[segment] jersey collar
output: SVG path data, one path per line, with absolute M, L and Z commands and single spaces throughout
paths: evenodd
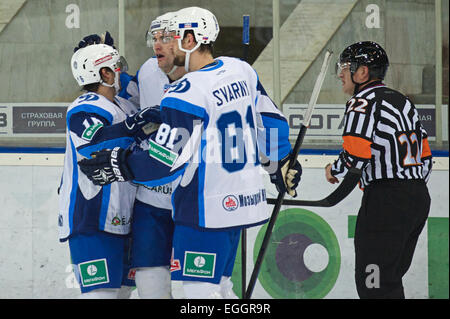
M 198 71 L 204 72 L 208 71 L 212 71 L 217 69 L 223 66 L 223 61 L 221 60 L 215 60 L 215 61 L 211 63 L 206 65 L 199 70 Z

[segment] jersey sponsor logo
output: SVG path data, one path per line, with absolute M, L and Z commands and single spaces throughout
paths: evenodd
M 214 253 L 194 252 L 190 251 L 186 251 L 185 256 L 183 270 L 183 276 L 193 277 L 208 278 L 213 278 L 215 270 L 216 254 Z
M 82 138 L 86 140 L 91 141 L 96 132 L 102 127 L 103 127 L 103 124 L 99 123 L 92 125 L 85 129 L 83 133 L 82 134 Z
M 87 287 L 101 284 L 108 283 L 109 281 L 107 262 L 105 258 L 101 259 L 93 260 L 80 263 L 78 266 L 81 279 L 81 284 L 82 282 L 83 287 Z
M 265 189 L 261 189 L 256 193 L 243 195 L 245 194 L 231 195 L 227 195 L 222 201 L 222 205 L 225 210 L 230 212 L 238 209 L 239 208 L 250 206 L 256 206 L 263 202 L 266 202 L 266 193 Z
M 178 154 L 158 144 L 151 140 L 149 142 L 149 148 L 148 152 L 151 157 L 170 167 L 174 167 L 173 166 L 176 161 L 178 157 Z
M 237 198 L 233 195 L 227 195 L 222 201 L 222 205 L 225 210 L 228 211 L 233 211 L 239 208 L 239 203 Z
M 238 195 L 240 208 L 241 207 L 252 206 L 256 206 L 262 202 L 266 201 L 266 193 L 265 189 L 260 189 L 257 193 L 248 195 Z
M 186 79 L 183 79 L 183 80 L 172 85 L 171 84 L 169 91 L 168 89 L 168 93 L 183 93 L 189 90 L 191 86 L 190 82 Z
M 113 217 L 111 221 L 111 225 L 116 226 L 122 226 L 129 225 L 130 223 L 130 219 L 128 219 L 124 216 L 120 217 L 121 216 L 117 215 Z

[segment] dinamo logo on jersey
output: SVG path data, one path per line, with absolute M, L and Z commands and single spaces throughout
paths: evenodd
M 239 202 L 237 198 L 233 195 L 228 195 L 222 200 L 222 204 L 223 208 L 227 211 L 233 211 L 239 208 Z
M 95 94 L 87 93 L 89 94 L 80 95 L 82 96 L 78 97 L 78 103 L 89 101 L 94 101 L 99 100 L 99 96 Z
M 171 85 L 171 87 L 168 91 L 168 93 L 183 93 L 189 90 L 191 85 L 190 86 L 190 82 L 186 79 L 183 79 L 183 80 L 175 84 Z

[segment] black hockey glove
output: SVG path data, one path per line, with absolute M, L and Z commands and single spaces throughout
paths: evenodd
M 111 46 L 115 49 L 114 44 L 114 39 L 113 39 L 108 31 L 106 31 L 106 32 L 100 35 L 96 34 L 92 34 L 85 37 L 79 42 L 78 46 L 74 48 L 74 52 L 89 45 L 96 44 L 105 44 Z
M 300 163 L 296 160 L 294 165 L 292 169 L 288 169 L 291 156 L 291 153 L 277 163 L 272 162 L 268 162 L 262 165 L 268 171 L 270 178 L 271 182 L 277 187 L 278 192 L 285 192 L 292 196 L 292 197 L 296 197 L 297 195 L 296 189 L 300 181 L 302 173 L 302 167 Z
M 138 112 L 130 116 L 128 116 L 124 123 L 125 128 L 127 131 L 128 136 L 132 136 L 139 145 L 142 141 L 147 139 L 153 132 L 157 131 L 161 122 L 160 109 L 159 105 L 145 108 Z
M 126 156 L 128 155 L 128 151 L 119 147 L 115 147 L 113 150 L 105 149 L 91 154 L 92 158 L 90 159 L 84 159 L 78 162 L 78 164 L 82 172 L 96 185 L 104 186 L 116 181 L 121 182 L 132 180 L 134 177 L 126 162 Z

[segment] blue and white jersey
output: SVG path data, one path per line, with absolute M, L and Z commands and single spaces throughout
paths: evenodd
M 202 228 L 217 229 L 253 226 L 267 221 L 270 212 L 267 205 L 261 166 L 259 157 L 260 153 L 273 160 L 277 161 L 287 155 L 292 149 L 288 140 L 289 129 L 286 119 L 269 98 L 259 81 L 255 70 L 247 63 L 234 58 L 220 57 L 213 63 L 197 71 L 189 73 L 172 85 L 161 100 L 161 116 L 163 122 L 156 133 L 149 138 L 149 151 L 135 151 L 128 156 L 127 162 L 135 177 L 134 182 L 150 186 L 155 186 L 174 181 L 174 190 L 172 198 L 173 210 L 173 218 L 176 223 Z
M 66 147 L 62 180 L 59 190 L 59 218 L 58 223 L 61 242 L 68 239 L 71 234 L 95 232 L 99 230 L 116 234 L 128 234 L 130 230 L 130 221 L 136 193 L 136 186 L 130 183 L 116 182 L 103 187 L 94 185 L 79 169 L 77 162 L 84 158 L 89 158 L 92 152 L 107 148 L 111 149 L 116 146 L 126 148 L 134 142 L 133 138 L 127 137 L 113 125 L 126 119 L 126 115 L 131 115 L 137 111 L 134 105 L 125 99 L 116 96 L 114 104 L 103 96 L 95 93 L 86 93 L 77 98 L 68 108 L 66 119 L 67 128 L 66 135 Z
M 138 71 L 134 79 L 131 80 L 126 87 L 126 98 L 134 102 L 137 101 L 141 108 L 157 105 L 159 106 L 165 91 L 170 87 L 168 76 L 160 69 L 156 58 L 152 57 L 145 62 Z M 169 184 L 152 187 L 148 187 L 144 185 L 140 185 L 138 188 L 136 199 L 149 205 L 169 210 L 172 209 L 171 197 L 172 193 L 172 186 L 170 182 Z M 144 150 L 148 150 L 148 145 L 144 142 L 141 146 Z

